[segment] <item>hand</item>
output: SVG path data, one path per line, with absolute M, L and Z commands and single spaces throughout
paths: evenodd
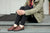
M 24 15 L 25 13 L 25 11 L 23 10 L 18 10 L 17 13 L 19 15 Z

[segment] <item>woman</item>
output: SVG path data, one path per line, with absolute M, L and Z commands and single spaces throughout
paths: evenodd
M 44 0 L 27 0 L 24 6 L 19 9 L 21 10 L 17 10 L 17 15 L 16 20 L 14 25 L 7 30 L 10 31 L 14 30 L 15 31 L 24 30 L 24 26 L 25 22 L 28 18 L 30 16 L 34 17 L 33 18 L 33 21 L 37 23 L 42 21 L 44 16 L 43 11 L 43 6 Z M 19 22 L 20 21 L 22 22 Z M 19 23 L 20 23 L 20 24 L 19 25 Z

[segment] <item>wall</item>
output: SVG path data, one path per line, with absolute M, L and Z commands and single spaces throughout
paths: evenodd
M 44 9 L 44 14 L 49 14 L 49 4 L 48 0 L 45 0 L 43 7 Z
M 6 14 L 15 13 L 17 9 L 18 10 L 21 6 L 23 6 L 26 0 L 0 0 L 0 14 Z M 48 11 L 49 13 L 48 6 L 48 0 L 45 0 L 43 7 L 44 7 L 44 14 L 49 14 Z

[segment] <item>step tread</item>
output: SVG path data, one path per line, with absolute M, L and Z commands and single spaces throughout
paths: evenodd
M 2 27 L 2 29 L 0 29 L 0 33 L 50 33 L 50 26 L 25 26 L 25 29 L 21 31 L 8 31 L 7 29 L 12 26 L 8 26 L 6 27 L 6 26 L 0 26 L 0 27 Z M 4 29 L 3 28 L 4 28 Z
M 44 22 L 38 23 L 27 23 L 26 21 L 25 25 L 50 25 L 50 22 L 48 22 L 42 23 Z M 13 25 L 15 21 L 0 21 L 0 25 Z
M 25 29 L 50 29 L 50 26 L 25 26 Z M 7 29 L 11 27 L 12 26 L 0 26 L 0 29 Z
M 27 23 L 24 25 L 50 25 L 50 16 L 46 16 L 45 14 L 45 17 L 42 22 L 38 23 Z M 0 21 L 0 25 L 13 25 L 15 21 Z
M 14 31 L 16 32 L 12 31 L 8 31 L 7 29 L 4 29 L 0 30 L 0 32 L 11 33 L 29 33 L 38 32 L 36 33 L 40 32 L 44 32 L 42 33 L 46 32 L 48 32 L 46 33 L 50 32 L 50 29 L 27 29 L 20 31 Z

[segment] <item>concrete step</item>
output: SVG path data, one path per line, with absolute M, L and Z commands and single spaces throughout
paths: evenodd
M 27 23 L 26 21 L 25 25 L 50 25 L 50 15 L 45 15 L 45 17 L 42 22 L 38 23 Z M 0 25 L 13 25 L 15 21 L 0 21 Z
M 25 29 L 50 29 L 50 26 L 25 26 Z M 7 29 L 11 27 L 12 26 L 0 26 L 0 29 Z
M 32 25 L 30 26 L 35 25 L 50 25 L 50 22 L 46 22 L 36 23 L 27 23 L 26 21 L 25 25 Z M 0 21 L 0 26 L 5 25 L 9 25 L 7 26 L 12 25 L 13 25 L 15 21 Z
M 0 28 L 0 33 L 50 33 L 50 26 L 25 26 L 25 29 L 21 31 L 8 31 L 7 29 L 12 26 L 0 26 L 1 30 Z
M 20 31 L 8 31 L 4 29 L 2 30 L 0 30 L 0 33 L 50 33 L 50 29 L 27 29 Z

